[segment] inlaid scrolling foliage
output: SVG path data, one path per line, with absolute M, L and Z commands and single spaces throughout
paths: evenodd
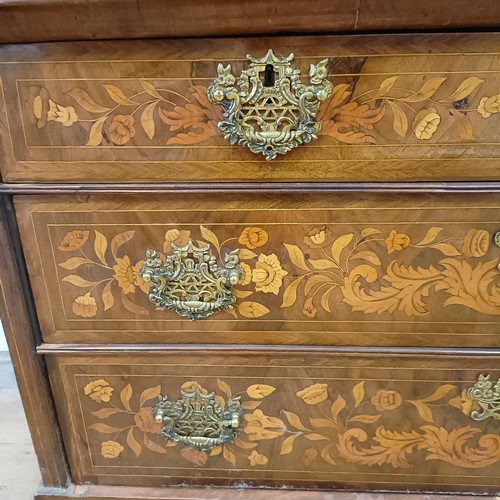
M 447 135 L 448 127 L 454 130 L 454 136 L 467 141 L 474 141 L 478 120 L 488 119 L 500 113 L 500 93 L 490 95 L 480 91 L 486 80 L 475 76 L 469 76 L 460 81 L 455 76 L 424 76 L 423 82 L 401 82 L 402 76 L 395 75 L 382 80 L 378 86 L 358 94 L 353 83 L 334 83 L 332 95 L 320 108 L 317 117 L 323 128 L 317 134 L 345 144 L 376 144 L 385 142 L 379 126 L 386 121 L 392 130 L 393 137 L 390 141 L 409 139 L 432 142 L 436 136 Z M 222 120 L 221 109 L 210 102 L 207 96 L 207 86 L 193 84 L 185 96 L 165 83 L 158 85 L 146 80 L 137 80 L 135 90 L 125 90 L 111 83 L 101 84 L 107 98 L 98 97 L 79 87 L 72 88 L 65 93 L 63 99 L 51 97 L 50 88 L 39 86 L 30 88 L 30 108 L 37 127 L 42 128 L 54 123 L 66 127 L 83 126 L 87 135 L 86 146 L 112 145 L 121 146 L 129 143 L 139 146 L 158 139 L 162 145 L 187 145 L 199 144 L 209 139 L 223 141 L 216 124 Z
M 430 295 L 443 297 L 442 306 L 458 305 L 484 314 L 500 315 L 500 274 L 497 268 L 499 259 L 485 260 L 491 241 L 489 233 L 483 229 L 472 228 L 450 236 L 445 228 L 434 226 L 414 234 L 401 233 L 396 230 L 367 227 L 343 234 L 325 225 L 311 228 L 299 242 L 284 242 L 281 248 L 271 247 L 269 242 L 271 231 L 251 225 L 221 242 L 216 232 L 202 225 L 195 231 L 181 229 L 166 230 L 162 258 L 171 251 L 172 245 L 183 246 L 191 239 L 202 245 L 209 241 L 220 259 L 223 251 L 241 247 L 239 254 L 242 277 L 233 292 L 237 299 L 234 310 L 228 312 L 236 317 L 259 318 L 271 313 L 268 297 L 278 296 L 282 309 L 294 308 L 309 319 L 327 317 L 347 305 L 351 311 L 366 314 L 399 313 L 408 317 L 423 316 L 430 313 L 435 300 L 430 300 Z M 135 314 L 151 315 L 150 306 L 143 295 L 149 292 L 149 283 L 144 282 L 139 273 L 143 261 L 134 262 L 127 252 L 127 246 L 136 233 L 133 229 L 109 237 L 96 230 L 81 229 L 68 232 L 57 247 L 60 252 L 73 252 L 77 255 L 57 264 L 60 268 L 77 273 L 64 276 L 61 281 L 87 291 L 75 297 L 72 304 L 72 314 L 83 317 L 95 317 L 99 310 L 106 311 L 114 307 L 117 295 L 125 309 Z M 404 264 L 404 256 L 409 251 L 416 252 L 415 265 Z
M 455 384 L 441 384 L 421 399 L 409 399 L 393 385 L 374 381 L 314 383 L 306 384 L 294 394 L 296 398 L 291 406 L 296 412 L 284 408 L 275 413 L 280 389 L 266 384 L 254 384 L 235 395 L 230 383 L 216 378 L 216 396 L 222 403 L 225 397 L 242 396 L 243 423 L 234 443 L 219 446 L 208 452 L 181 447 L 176 443 L 162 441 L 160 434 L 161 424 L 156 423 L 152 415 L 153 402 L 161 392 L 161 386 L 149 387 L 138 394 L 130 383 L 123 388 L 113 387 L 104 378 L 87 382 L 83 390 L 84 396 L 92 401 L 84 406 L 91 409 L 89 418 L 99 420 L 86 427 L 101 437 L 99 452 L 106 459 L 118 459 L 125 450 L 131 450 L 136 458 L 148 452 L 160 454 L 174 453 L 198 466 L 212 465 L 222 459 L 234 467 L 250 466 L 254 467 L 263 466 L 274 459 L 278 465 L 289 457 L 300 456 L 304 465 L 324 468 L 337 467 L 350 463 L 371 467 L 389 466 L 395 469 L 412 468 L 421 460 L 444 462 L 466 469 L 487 467 L 500 461 L 500 434 L 485 434 L 479 428 L 468 425 L 461 427 L 450 427 L 446 421 L 456 421 L 472 415 L 480 408 L 476 400 L 470 397 L 468 390 Z M 185 391 L 205 390 L 195 381 L 186 381 L 180 387 Z

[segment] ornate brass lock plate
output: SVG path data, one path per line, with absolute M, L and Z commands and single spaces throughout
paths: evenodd
M 164 262 L 159 253 L 153 250 L 148 250 L 144 264 L 140 270 L 140 274 L 145 281 L 154 283 L 149 295 L 150 301 L 162 310 L 168 309 L 192 320 L 205 318 L 219 311 L 226 311 L 232 308 L 236 298 L 232 295 L 232 286 L 238 283 L 242 272 L 239 263 L 238 254 L 239 248 L 225 255 L 223 268 L 217 264 L 215 256 L 211 255 L 209 243 L 202 248 L 195 246 L 191 240 L 186 246 L 180 247 L 172 244 L 173 254 L 167 255 Z
M 217 68 L 218 76 L 208 90 L 208 97 L 213 103 L 222 105 L 224 112 L 224 120 L 218 123 L 219 130 L 230 143 L 248 146 L 252 152 L 263 154 L 267 160 L 273 159 L 279 154 L 283 154 L 300 145 L 315 140 L 322 125 L 316 120 L 316 114 L 320 104 L 331 95 L 331 84 L 327 79 L 327 58 L 311 66 L 309 73 L 310 85 L 304 85 L 300 79 L 300 71 L 292 68 L 293 53 L 286 57 L 276 57 L 270 49 L 266 55 L 260 59 L 247 55 L 250 62 L 249 68 L 243 71 L 238 79 L 232 73 L 231 65 L 224 66 L 220 63 Z
M 482 410 L 480 411 L 473 411 L 470 416 L 475 420 L 480 421 L 490 417 L 496 420 L 500 420 L 500 378 L 494 385 L 494 382 L 490 380 L 490 375 L 479 375 L 478 379 L 474 386 L 469 388 L 467 394 L 470 399 L 477 401 Z
M 233 442 L 236 435 L 236 430 L 239 426 L 243 412 L 240 406 L 239 396 L 227 399 L 223 408 L 215 398 L 215 392 L 208 392 L 198 386 L 193 392 L 188 392 L 181 389 L 181 398 L 174 402 L 169 400 L 168 396 L 159 396 L 158 404 L 152 409 L 155 420 L 163 425 L 161 432 L 162 436 L 168 441 L 178 442 L 189 448 L 193 448 L 200 451 L 208 451 L 219 445 Z

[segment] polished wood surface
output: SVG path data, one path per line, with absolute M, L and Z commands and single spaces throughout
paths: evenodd
M 153 346 L 147 354 L 100 355 L 90 349 L 84 354 L 52 355 L 48 357 L 51 380 L 75 482 L 105 485 L 160 486 L 180 484 L 201 485 L 232 485 L 322 488 L 372 488 L 382 490 L 430 490 L 490 492 L 498 491 L 499 423 L 493 419 L 474 421 L 469 414 L 479 407 L 467 395 L 467 389 L 474 384 L 480 374 L 490 374 L 494 381 L 500 373 L 496 356 L 420 354 L 399 354 L 396 361 L 383 353 L 351 354 L 322 349 L 315 352 L 259 351 L 185 352 L 181 349 L 157 353 Z M 240 395 L 245 416 L 236 441 L 208 452 L 197 452 L 164 442 L 159 434 L 160 425 L 152 419 L 151 408 L 160 393 L 176 401 L 181 387 L 188 392 L 196 390 L 213 391 L 219 399 Z
M 66 182 L 301 181 L 436 181 L 499 180 L 500 72 L 499 34 L 474 34 L 249 38 L 227 39 L 109 42 L 79 42 L 0 47 L 0 75 L 4 91 L 0 98 L 0 130 L 5 158 L 0 167 L 5 182 Z M 262 55 L 271 47 L 278 55 L 296 54 L 295 65 L 306 77 L 310 64 L 328 56 L 328 69 L 333 88 L 332 97 L 320 107 L 318 118 L 323 125 L 318 139 L 270 162 L 241 146 L 230 146 L 216 128 L 222 117 L 220 107 L 209 103 L 205 90 L 215 77 L 218 62 L 231 63 L 237 75 L 245 65 L 245 54 Z
M 500 18 L 495 0 L 477 0 L 471 10 L 469 0 L 422 0 L 417 3 L 410 0 L 361 0 L 357 2 L 348 2 L 337 0 L 318 0 L 305 2 L 300 0 L 267 2 L 262 0 L 247 1 L 237 0 L 220 0 L 216 2 L 167 0 L 151 0 L 146 3 L 139 3 L 132 0 L 123 0 L 118 4 L 112 0 L 93 2 L 91 8 L 86 0 L 3 0 L 0 6 L 0 42 L 17 42 L 92 39 L 197 36 L 218 36 L 260 34 L 364 31 L 371 30 L 399 30 L 498 27 Z
M 7 341 L 28 424 L 37 456 L 43 482 L 48 487 L 56 488 L 66 487 L 70 481 L 69 472 L 66 465 L 65 453 L 62 444 L 48 381 L 46 377 L 45 361 L 35 352 L 37 329 L 28 311 L 30 297 L 27 295 L 29 288 L 21 284 L 26 278 L 22 264 L 19 260 L 19 244 L 12 205 L 4 195 L 0 200 L 0 318 Z
M 497 328 L 500 311 L 497 299 L 500 276 L 498 269 L 500 250 L 491 240 L 500 227 L 498 194 L 422 194 L 332 193 L 328 194 L 260 195 L 219 195 L 81 196 L 80 200 L 64 197 L 18 197 L 16 207 L 44 338 L 46 342 L 121 343 L 197 343 L 308 344 L 422 346 L 500 346 Z M 235 309 L 193 322 L 170 311 L 157 311 L 147 298 L 151 288 L 138 276 L 148 248 L 171 254 L 173 245 L 182 246 L 190 242 L 208 242 L 220 263 L 224 254 L 239 247 L 243 277 L 234 289 Z

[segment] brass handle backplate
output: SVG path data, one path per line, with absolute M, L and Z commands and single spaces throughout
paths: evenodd
M 192 320 L 205 318 L 219 311 L 225 311 L 232 309 L 235 298 L 232 293 L 232 286 L 238 283 L 242 272 L 239 263 L 238 254 L 239 248 L 225 255 L 224 266 L 219 266 L 210 251 L 210 245 L 196 247 L 191 240 L 186 246 L 182 247 L 172 245 L 173 253 L 166 256 L 164 263 L 159 253 L 153 250 L 148 250 L 144 264 L 140 270 L 140 274 L 146 282 L 152 282 L 153 286 L 149 296 L 150 301 L 162 310 L 168 309 Z
M 490 375 L 479 375 L 477 382 L 473 386 L 468 389 L 467 394 L 470 399 L 477 401 L 482 411 L 473 411 L 470 416 L 475 420 L 480 421 L 490 417 L 496 420 L 500 420 L 500 379 L 495 383 L 490 380 Z
M 331 84 L 328 78 L 327 59 L 311 65 L 309 72 L 310 85 L 304 85 L 300 79 L 300 71 L 292 68 L 291 63 L 294 58 L 294 54 L 284 57 L 276 57 L 271 49 L 263 58 L 257 59 L 248 54 L 249 68 L 243 71 L 239 77 L 233 76 L 231 65 L 224 66 L 220 63 L 217 68 L 218 75 L 208 90 L 208 97 L 213 103 L 222 105 L 224 118 L 218 125 L 219 130 L 230 143 L 248 146 L 252 152 L 263 154 L 267 160 L 274 159 L 279 154 L 283 154 L 300 145 L 316 139 L 321 126 L 316 117 L 319 105 L 331 95 Z
M 195 384 L 196 389 L 191 393 L 181 389 L 181 398 L 174 402 L 169 400 L 168 396 L 160 396 L 157 405 L 152 409 L 155 420 L 163 425 L 161 432 L 162 436 L 168 441 L 178 442 L 189 448 L 193 448 L 200 451 L 208 451 L 220 445 L 233 442 L 243 414 L 240 404 L 239 397 L 228 398 L 223 408 L 215 398 L 215 393 L 207 391 Z

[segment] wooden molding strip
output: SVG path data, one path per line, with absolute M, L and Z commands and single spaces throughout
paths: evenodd
M 441 182 L 385 183 L 319 182 L 295 183 L 291 182 L 259 183 L 254 182 L 242 183 L 227 182 L 221 183 L 88 183 L 74 184 L 70 183 L 52 184 L 16 184 L 0 183 L 0 194 L 20 195 L 25 194 L 45 195 L 82 194 L 155 194 L 178 193 L 260 193 L 277 194 L 281 193 L 362 192 L 375 192 L 390 193 L 394 192 L 407 193 L 471 193 L 475 192 L 492 193 L 500 192 L 500 182 Z

